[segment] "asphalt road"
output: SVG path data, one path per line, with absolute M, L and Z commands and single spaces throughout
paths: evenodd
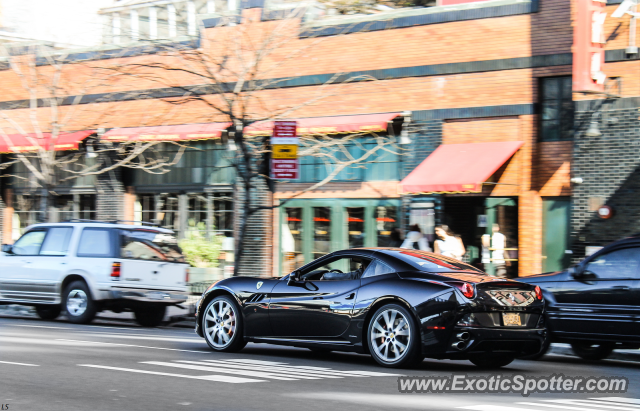
M 537 377 L 560 373 L 569 376 L 626 376 L 631 383 L 626 394 L 533 394 L 527 397 L 516 394 L 403 394 L 398 392 L 398 374 L 413 376 L 447 376 L 464 373 L 485 377 L 489 372 L 479 370 L 469 362 L 425 360 L 418 369 L 394 370 L 380 368 L 366 355 L 335 353 L 318 356 L 309 350 L 250 343 L 242 352 L 233 354 L 213 353 L 192 330 L 176 328 L 147 329 L 128 324 L 104 322 L 86 326 L 73 325 L 63 321 L 49 322 L 23 318 L 0 318 L 0 404 L 13 411 L 32 410 L 218 410 L 223 411 L 378 410 L 457 410 L 470 409 L 484 411 L 557 410 L 602 411 L 611 410 L 640 410 L 640 388 L 640 364 L 620 361 L 604 361 L 596 364 L 561 355 L 546 356 L 543 361 L 517 361 L 498 372 L 502 375 L 521 373 Z

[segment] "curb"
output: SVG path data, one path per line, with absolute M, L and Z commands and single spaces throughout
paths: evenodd
M 611 360 L 618 360 L 625 361 L 640 362 L 640 350 L 614 350 L 611 355 L 606 359 Z M 552 344 L 547 354 L 551 354 L 567 356 L 578 358 L 573 352 L 569 344 Z

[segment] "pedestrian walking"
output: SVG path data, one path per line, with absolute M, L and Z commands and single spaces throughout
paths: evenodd
M 508 252 L 505 250 L 507 241 L 506 236 L 500 232 L 499 224 L 493 224 L 492 229 L 491 243 L 492 257 L 492 261 L 496 270 L 495 273 L 497 277 L 507 278 L 507 266 L 511 264 L 508 260 Z
M 398 227 L 394 227 L 391 232 L 390 236 L 389 237 L 390 244 L 388 245 L 391 247 L 401 247 L 403 243 L 403 239 L 402 230 Z
M 435 233 L 438 238 L 434 244 L 435 252 L 442 255 L 456 259 L 461 261 L 466 251 L 463 243 L 460 237 L 454 234 L 447 225 L 438 225 L 435 229 Z
M 425 237 L 422 233 L 420 228 L 418 224 L 412 224 L 409 228 L 406 238 L 402 244 L 400 248 L 411 249 L 417 249 L 425 251 L 432 251 Z

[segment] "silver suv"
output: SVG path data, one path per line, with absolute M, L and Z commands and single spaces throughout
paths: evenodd
M 183 303 L 187 298 L 188 268 L 172 230 L 149 226 L 84 221 L 80 222 L 50 223 L 32 225 L 13 245 L 3 245 L 0 255 L 0 304 L 18 304 L 34 306 L 41 319 L 55 319 L 64 308 L 69 320 L 74 323 L 90 323 L 98 311 L 111 310 L 116 312 L 133 311 L 137 322 L 144 326 L 155 326 L 160 324 L 164 318 L 167 306 Z

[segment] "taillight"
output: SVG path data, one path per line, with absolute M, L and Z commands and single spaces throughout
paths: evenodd
M 538 286 L 536 286 L 535 289 L 535 294 L 537 299 L 539 300 L 543 300 L 543 295 L 540 287 Z
M 185 271 L 185 283 L 189 283 L 189 268 L 186 268 Z
M 121 271 L 121 263 L 117 262 L 112 264 L 112 270 L 110 276 L 112 280 L 118 280 L 120 279 Z
M 468 298 L 473 298 L 475 294 L 475 290 L 474 286 L 468 283 L 464 283 L 461 288 L 461 290 L 464 296 Z

